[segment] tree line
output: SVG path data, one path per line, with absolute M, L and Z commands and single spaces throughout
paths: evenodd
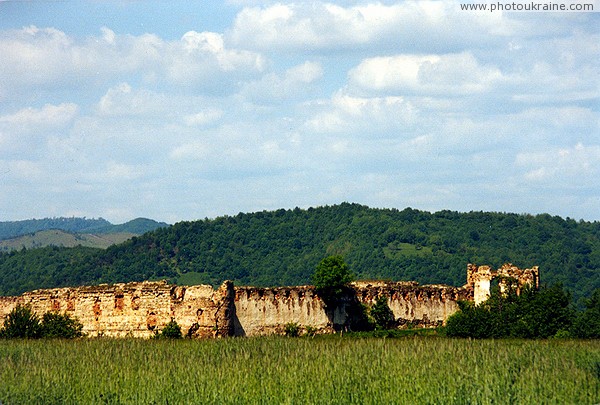
M 322 258 L 333 255 L 342 255 L 359 279 L 415 280 L 422 284 L 437 283 L 459 286 L 465 284 L 466 263 L 488 264 L 496 268 L 509 261 L 520 267 L 540 265 L 542 283 L 553 284 L 559 282 L 570 292 L 579 307 L 600 287 L 600 223 L 574 220 L 545 214 L 537 215 L 503 213 L 442 211 L 434 213 L 412 209 L 375 209 L 357 204 L 344 203 L 339 205 L 313 208 L 255 212 L 180 223 L 153 231 L 102 251 L 83 248 L 45 248 L 0 254 L 0 295 L 15 295 L 31 289 L 88 284 L 166 279 L 184 284 L 201 283 L 217 285 L 228 278 L 238 285 L 272 286 L 308 284 L 313 270 Z

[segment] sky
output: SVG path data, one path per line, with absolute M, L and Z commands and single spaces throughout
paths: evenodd
M 118 224 L 142 216 L 170 223 L 265 210 L 303 208 L 352 202 L 379 208 L 505 212 L 555 215 L 591 221 L 600 221 L 600 12 L 576 13 L 462 11 L 457 0 L 425 1 L 209 1 L 117 0 L 0 1 L 0 221 L 63 216 L 101 217 Z M 600 1 L 592 1 L 599 12 Z

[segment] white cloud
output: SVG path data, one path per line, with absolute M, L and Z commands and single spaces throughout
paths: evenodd
M 263 103 L 280 102 L 287 99 L 296 100 L 301 97 L 305 97 L 309 91 L 311 86 L 321 78 L 323 74 L 323 70 L 320 64 L 315 62 L 306 61 L 303 64 L 287 69 L 283 75 L 278 75 L 274 73 L 265 74 L 260 80 L 250 82 L 243 87 L 240 94 L 246 99 L 254 102 Z
M 340 90 L 328 101 L 324 105 L 323 110 L 307 121 L 306 126 L 309 131 L 341 133 L 345 133 L 349 136 L 366 131 L 363 136 L 378 137 L 387 132 L 389 136 L 397 136 L 392 130 L 400 128 L 408 129 L 413 126 L 417 119 L 417 110 L 406 100 L 402 97 L 391 96 L 385 97 L 375 97 L 369 98 L 352 96 Z
M 46 104 L 41 108 L 34 108 L 30 107 L 22 109 L 12 114 L 0 116 L 0 126 L 10 126 L 16 129 L 23 129 L 23 127 L 38 128 L 60 128 L 71 122 L 78 112 L 78 105 L 71 103 L 63 103 L 59 105 Z
M 218 120 L 223 116 L 223 112 L 221 109 L 213 108 L 209 108 L 193 114 L 187 115 L 184 118 L 185 123 L 189 126 L 202 126 L 213 123 Z
M 576 145 L 564 148 L 558 148 L 541 151 L 523 152 L 518 154 L 516 158 L 516 164 L 526 170 L 524 177 L 526 181 L 534 183 L 554 183 L 554 186 L 587 187 L 597 184 L 597 180 L 600 176 L 600 145 L 585 145 L 582 143 L 577 143 Z
M 459 54 L 431 55 L 399 55 L 395 56 L 370 58 L 362 61 L 358 66 L 350 71 L 349 76 L 351 85 L 366 91 L 379 91 L 398 94 L 412 93 L 427 94 L 437 94 L 446 96 L 455 95 L 464 95 L 483 92 L 490 89 L 494 84 L 502 79 L 502 74 L 497 68 L 488 66 L 481 66 L 470 52 Z
M 39 28 L 32 26 L 24 29 L 0 32 L 0 77 L 11 77 L 10 81 L 0 82 L 0 99 L 11 99 L 19 89 L 30 90 L 52 90 L 68 88 L 72 89 L 98 85 L 108 80 L 118 80 L 125 75 L 138 75 L 145 81 L 168 83 L 193 90 L 228 91 L 235 86 L 234 77 L 251 78 L 263 71 L 267 61 L 262 55 L 249 51 L 227 48 L 220 33 L 187 31 L 180 40 L 166 41 L 151 33 L 138 36 L 116 34 L 104 26 L 100 36 L 87 38 L 83 40 L 72 38 L 63 32 L 53 28 Z
M 405 1 L 398 4 L 387 5 L 379 3 L 373 3 L 344 7 L 332 3 L 312 2 L 300 2 L 288 4 L 278 4 L 261 7 L 247 7 L 237 15 L 233 27 L 229 33 L 229 37 L 234 44 L 257 49 L 281 48 L 298 50 L 333 49 L 346 49 L 350 47 L 367 47 L 376 44 L 390 46 L 411 47 L 418 46 L 430 49 L 438 49 L 449 44 L 453 46 L 473 40 L 485 43 L 494 42 L 496 36 L 505 37 L 523 26 L 518 22 L 509 20 L 501 13 L 471 13 L 461 12 L 458 3 L 454 1 Z

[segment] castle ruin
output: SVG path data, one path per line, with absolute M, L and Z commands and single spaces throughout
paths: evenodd
M 83 332 L 88 336 L 127 337 L 150 338 L 173 319 L 181 326 L 182 332 L 190 337 L 202 338 L 232 336 L 252 336 L 284 333 L 285 325 L 292 322 L 304 329 L 310 328 L 318 333 L 331 333 L 344 327 L 352 316 L 349 305 L 341 305 L 331 308 L 319 297 L 313 286 L 261 288 L 255 287 L 234 287 L 232 282 L 226 281 L 217 289 L 207 285 L 187 286 L 170 285 L 165 282 L 145 282 L 36 290 L 14 297 L 0 297 L 0 324 L 17 305 L 27 305 L 39 316 L 46 312 L 64 312 L 78 319 L 83 325 Z M 537 267 L 522 270 L 508 263 L 495 271 L 488 266 L 469 264 L 467 268 L 467 284 L 462 287 L 439 285 L 420 285 L 415 282 L 397 282 L 363 281 L 352 283 L 353 299 L 370 306 L 381 296 L 387 296 L 389 305 L 399 326 L 434 327 L 444 325 L 449 316 L 458 311 L 458 301 L 472 301 L 479 304 L 489 297 L 491 281 L 498 278 L 501 289 L 508 280 L 516 280 L 517 289 L 526 284 L 539 288 L 539 271 Z

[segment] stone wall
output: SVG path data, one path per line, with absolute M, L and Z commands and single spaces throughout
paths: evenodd
M 325 302 L 317 296 L 313 286 L 300 286 L 298 287 L 264 288 L 246 287 L 236 287 L 235 306 L 236 315 L 235 326 L 235 335 L 240 336 L 279 334 L 283 333 L 286 324 L 292 322 L 298 324 L 303 331 L 310 326 L 318 333 L 327 333 L 342 329 L 347 325 L 350 316 L 347 312 L 350 303 L 340 305 L 329 309 Z M 469 289 L 437 285 L 420 286 L 415 282 L 372 282 L 365 281 L 352 283 L 353 297 L 347 297 L 347 301 L 355 298 L 361 303 L 371 306 L 380 295 L 388 296 L 388 304 L 400 326 L 431 327 L 443 325 L 449 316 L 458 310 L 457 300 L 471 300 L 472 296 Z
M 217 289 L 204 285 L 186 287 L 170 285 L 165 282 L 148 282 L 39 290 L 26 293 L 18 297 L 0 297 L 0 326 L 9 312 L 18 304 L 28 305 L 39 315 L 51 311 L 65 312 L 77 318 L 84 326 L 83 330 L 88 336 L 131 337 L 151 337 L 173 318 L 181 327 L 183 333 L 196 337 L 243 336 L 282 334 L 287 323 L 296 323 L 305 331 L 309 327 L 319 333 L 327 333 L 343 329 L 348 325 L 357 302 L 371 306 L 379 296 L 385 296 L 399 326 L 432 327 L 444 325 L 449 316 L 458 311 L 458 300 L 470 300 L 478 304 L 488 297 L 491 280 L 500 277 L 500 286 L 508 280 L 516 280 L 518 287 L 527 284 L 539 287 L 539 271 L 537 267 L 522 270 L 508 263 L 495 271 L 489 267 L 469 264 L 467 268 L 467 283 L 463 288 L 438 285 L 420 285 L 415 282 L 396 282 L 364 281 L 352 283 L 344 302 L 329 306 L 317 295 L 313 286 L 282 287 L 275 288 L 235 287 L 228 281 Z
M 155 331 L 159 331 L 174 318 L 181 327 L 184 334 L 191 330 L 194 336 L 201 337 L 228 336 L 233 334 L 233 322 L 231 310 L 234 292 L 232 282 L 226 282 L 216 291 L 210 286 L 202 285 L 189 287 L 173 286 L 163 282 L 142 282 L 134 283 L 39 290 L 26 293 L 18 297 L 3 297 L 0 302 L 0 323 L 17 304 L 30 306 L 33 311 L 39 315 L 51 311 L 64 312 L 78 319 L 83 325 L 83 331 L 87 336 L 130 337 L 152 337 Z
M 396 321 L 401 327 L 410 325 L 417 327 L 432 327 L 443 326 L 450 315 L 458 311 L 458 300 L 472 300 L 472 294 L 470 290 L 462 287 L 453 287 L 442 285 L 425 285 L 421 286 L 415 282 L 396 282 L 380 283 L 358 282 L 352 284 L 361 303 L 372 306 L 379 296 L 388 296 L 388 305 L 394 314 Z

